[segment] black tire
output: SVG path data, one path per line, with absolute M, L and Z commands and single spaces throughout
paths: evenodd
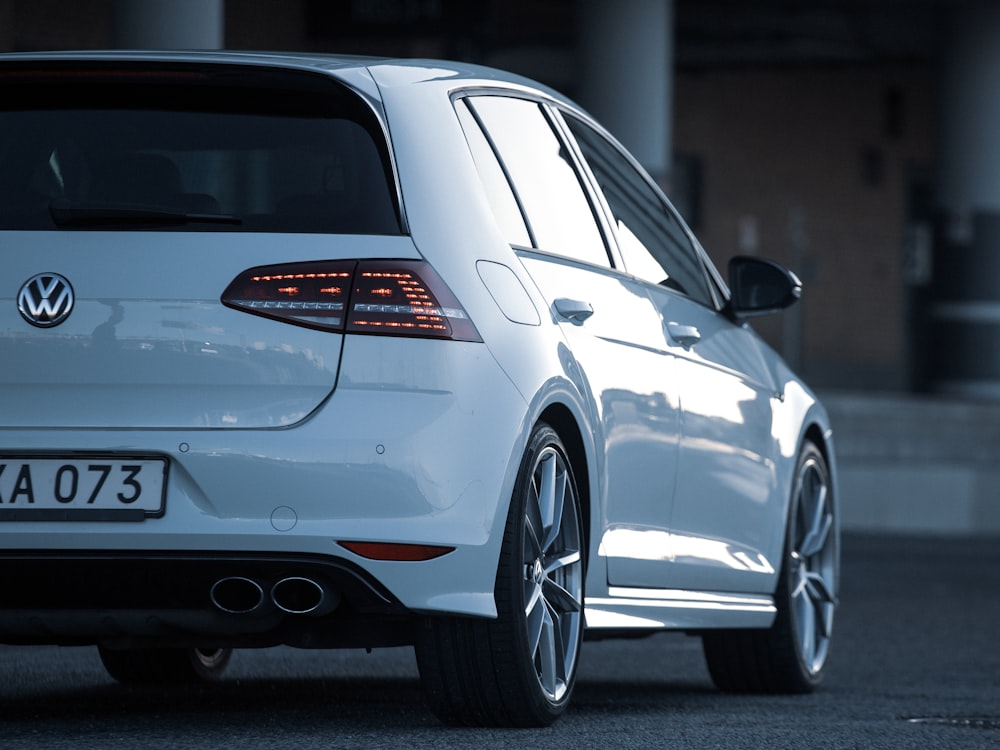
M 816 445 L 807 440 L 800 451 L 793 483 L 783 562 L 775 594 L 776 616 L 771 628 L 764 630 L 710 631 L 703 634 L 703 647 L 711 677 L 719 689 L 734 692 L 777 693 L 810 693 L 822 681 L 831 645 L 839 575 L 839 540 L 836 511 L 827 463 Z
M 526 727 L 548 726 L 565 711 L 573 691 L 583 628 L 584 544 L 579 497 L 567 454 L 556 432 L 543 423 L 535 428 L 520 465 L 504 533 L 495 587 L 497 620 L 433 616 L 422 621 L 416 640 L 416 656 L 427 703 L 441 721 L 448 725 Z
M 98 650 L 104 667 L 111 677 L 124 684 L 185 684 L 217 681 L 228 666 L 233 649 L 166 648 L 112 649 L 99 645 Z

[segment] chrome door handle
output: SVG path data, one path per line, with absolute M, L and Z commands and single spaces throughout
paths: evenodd
M 686 325 L 675 323 L 667 323 L 667 329 L 668 335 L 671 340 L 686 349 L 689 349 L 701 340 L 701 335 L 698 329 L 694 326 Z
M 593 315 L 594 310 L 591 304 L 585 301 L 577 300 L 566 298 L 559 298 L 554 301 L 554 307 L 558 314 L 562 317 L 576 323 L 580 323 Z

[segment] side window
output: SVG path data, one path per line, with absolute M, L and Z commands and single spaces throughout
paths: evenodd
M 493 212 L 502 233 L 509 244 L 530 247 L 532 244 L 521 212 L 506 176 L 491 146 L 468 107 L 465 100 L 459 100 L 455 104 L 460 123 L 467 139 L 479 177 L 486 191 Z
M 535 246 L 540 250 L 607 267 L 610 263 L 607 249 L 577 172 L 571 163 L 565 149 L 539 105 L 533 101 L 497 96 L 479 96 L 468 99 L 495 146 L 525 213 Z
M 629 160 L 606 138 L 575 118 L 564 116 L 604 194 L 614 217 L 621 254 L 627 271 L 641 279 L 679 291 L 704 305 L 715 306 L 707 275 L 701 258 L 674 212 Z

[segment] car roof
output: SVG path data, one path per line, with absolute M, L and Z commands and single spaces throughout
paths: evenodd
M 513 73 L 482 65 L 443 59 L 415 59 L 358 55 L 296 52 L 218 50 L 79 50 L 6 53 L 0 54 L 0 64 L 7 62 L 115 62 L 194 63 L 228 65 L 243 65 L 328 72 L 378 68 L 394 68 L 400 71 L 408 71 L 412 79 L 449 77 L 460 83 L 470 80 L 485 80 L 534 89 L 555 99 L 566 100 L 566 97 L 538 82 Z
M 1 61 L 43 61 L 176 62 L 194 62 L 228 64 L 251 64 L 282 67 L 306 67 L 332 70 L 355 67 L 365 67 L 371 64 L 383 62 L 384 58 L 355 55 L 333 55 L 329 54 L 256 51 L 204 50 L 129 50 L 110 49 L 106 50 L 78 50 L 5 53 L 0 56 Z

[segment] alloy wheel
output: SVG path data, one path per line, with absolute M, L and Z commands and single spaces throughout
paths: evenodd
M 578 504 L 563 455 L 551 445 L 537 454 L 526 504 L 523 537 L 525 622 L 536 675 L 542 689 L 550 701 L 559 702 L 567 691 L 574 673 L 579 649 L 583 607 L 583 561 Z
M 817 455 L 809 455 L 799 466 L 796 503 L 797 509 L 793 542 L 790 554 L 791 593 L 793 621 L 803 665 L 811 675 L 821 671 L 828 655 L 832 635 L 837 587 L 837 542 L 834 513 L 827 472 Z

